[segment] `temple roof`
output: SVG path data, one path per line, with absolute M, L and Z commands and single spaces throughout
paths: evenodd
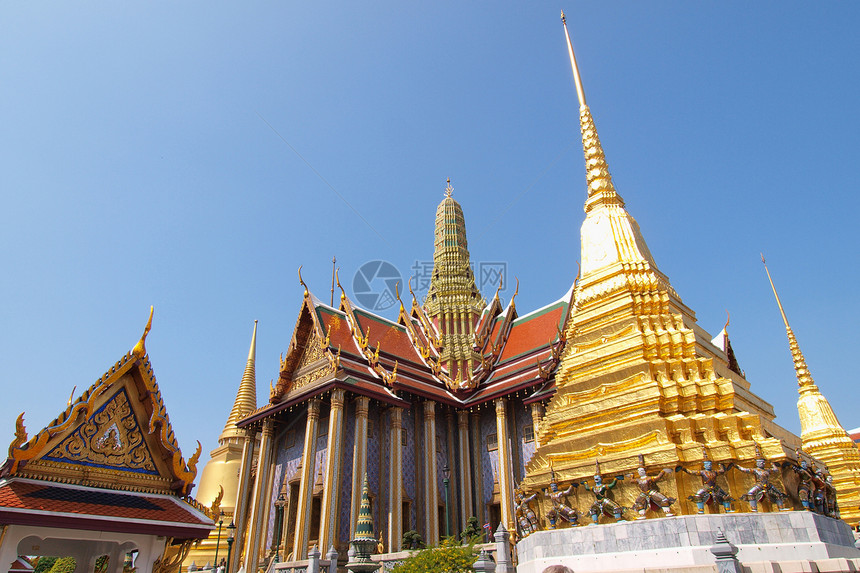
M 531 392 L 542 389 L 547 398 L 553 389 L 546 390 L 547 381 L 552 379 L 564 341 L 562 335 L 573 293 L 572 288 L 563 298 L 519 318 L 513 299 L 503 310 L 496 297 L 488 304 L 481 318 L 488 332 L 481 341 L 473 336 L 473 350 L 481 359 L 472 372 L 472 379 L 478 381 L 474 388 L 466 387 L 451 378 L 441 362 L 436 329 L 416 300 L 408 314 L 402 304 L 399 318 L 396 322 L 355 306 L 342 290 L 340 306 L 336 308 L 324 303 L 306 291 L 288 353 L 281 360 L 281 370 L 277 384 L 272 387 L 269 404 L 257 409 L 237 425 L 244 427 L 336 387 L 394 405 L 407 406 L 415 399 L 429 399 L 459 408 L 469 408 L 492 399 L 525 390 Z
M 151 326 L 152 313 L 139 343 L 75 400 L 54 420 L 29 440 L 24 425 L 24 412 L 17 419 L 15 438 L 10 445 L 8 458 L 0 469 L 0 478 L 23 477 L 74 484 L 187 496 L 193 487 L 200 450 L 199 441 L 196 453 L 186 462 L 174 434 L 145 346 L 145 338 Z

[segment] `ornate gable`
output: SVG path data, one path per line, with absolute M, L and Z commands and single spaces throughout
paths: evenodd
M 200 449 L 185 463 L 176 440 L 143 343 L 153 320 L 151 314 L 144 335 L 132 351 L 128 353 L 52 422 L 29 440 L 23 422 L 23 412 L 18 418 L 15 439 L 9 447 L 9 457 L 0 470 L 0 477 L 20 477 L 115 489 L 188 495 L 193 486 Z
M 48 461 L 157 476 L 159 473 L 139 423 L 135 416 L 129 401 L 126 389 L 122 387 L 81 425 L 41 458 Z

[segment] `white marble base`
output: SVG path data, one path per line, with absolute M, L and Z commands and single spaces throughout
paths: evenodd
M 854 547 L 854 535 L 846 522 L 807 512 L 792 511 L 776 513 L 746 513 L 679 516 L 536 532 L 517 544 L 518 560 L 517 573 L 541 573 L 545 567 L 554 564 L 565 564 L 577 573 L 686 568 L 693 569 L 714 567 L 715 559 L 710 549 L 720 528 L 731 543 L 738 547 L 738 560 L 744 564 L 775 562 L 860 558 L 860 551 Z

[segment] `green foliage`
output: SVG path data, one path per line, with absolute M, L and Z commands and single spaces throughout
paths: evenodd
M 466 527 L 460 535 L 462 542 L 466 544 L 472 544 L 480 542 L 482 539 L 482 530 L 480 529 L 477 517 L 472 516 L 467 519 Z
M 425 547 L 422 536 L 415 530 L 410 530 L 405 532 L 404 533 L 402 539 L 402 545 L 404 549 L 420 549 Z
M 472 566 L 477 558 L 472 545 L 459 546 L 454 536 L 443 540 L 441 547 L 425 549 L 415 553 L 398 565 L 393 568 L 391 573 L 424 573 L 428 572 L 463 573 L 472 573 Z
M 39 557 L 38 559 L 33 573 L 45 573 L 50 570 L 53 566 L 57 559 L 56 557 Z
M 95 564 L 94 573 L 107 573 L 109 562 L 109 555 L 102 555 L 97 558 Z
M 62 557 L 57 559 L 51 568 L 48 573 L 74 573 L 76 565 L 76 560 L 72 557 Z

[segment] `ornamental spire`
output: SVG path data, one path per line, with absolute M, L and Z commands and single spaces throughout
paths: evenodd
M 236 425 L 237 422 L 256 409 L 256 381 L 255 368 L 256 346 L 257 320 L 255 320 L 251 343 L 245 369 L 239 387 L 233 407 L 218 442 L 222 442 L 230 437 L 238 435 Z
M 565 33 L 570 61 L 580 106 L 580 124 L 586 167 L 588 194 L 585 206 L 586 214 L 598 205 L 615 205 L 624 208 L 624 202 L 615 189 L 613 184 L 604 152 L 589 108 L 587 104 L 578 67 L 567 26 L 565 16 L 562 11 L 561 17 Z
M 805 359 L 800 349 L 792 329 L 791 329 L 784 310 L 765 261 L 763 254 L 761 254 L 761 259 L 770 283 L 786 329 L 790 349 L 793 360 L 797 378 L 802 393 L 805 391 L 817 392 L 818 390 L 806 364 Z
M 762 260 L 785 325 L 799 386 L 799 396 L 797 405 L 801 428 L 801 438 L 804 451 L 823 463 L 829 468 L 842 510 L 840 517 L 855 526 L 860 521 L 860 513 L 857 509 L 860 504 L 860 452 L 844 428 L 838 420 L 829 402 L 816 385 L 807 367 L 805 360 L 790 326 L 766 264 L 763 254 Z

